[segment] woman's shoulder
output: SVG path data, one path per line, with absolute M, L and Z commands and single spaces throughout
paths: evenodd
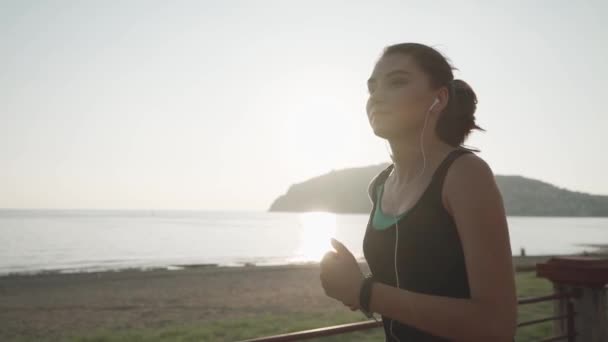
M 473 177 L 475 176 L 492 174 L 492 170 L 488 163 L 483 158 L 478 155 L 476 150 L 462 148 L 458 150 L 463 151 L 459 157 L 454 160 L 445 177 Z
M 446 174 L 442 194 L 442 198 L 444 205 L 449 203 L 451 197 L 453 201 L 463 196 L 485 196 L 489 189 L 497 189 L 495 176 L 489 164 L 481 157 L 475 153 L 464 153 L 457 158 L 453 162 Z

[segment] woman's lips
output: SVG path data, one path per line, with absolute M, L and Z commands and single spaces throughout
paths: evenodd
M 378 110 L 373 110 L 372 113 L 372 115 L 384 115 L 389 113 L 388 111 Z
M 374 110 L 371 114 L 370 119 L 372 123 L 376 122 L 379 119 L 385 117 L 383 116 L 388 116 L 389 112 L 384 111 Z

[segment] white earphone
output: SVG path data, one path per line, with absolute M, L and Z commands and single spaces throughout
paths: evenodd
M 427 121 L 429 114 L 434 107 L 440 102 L 437 96 L 427 111 L 425 118 L 425 122 L 422 130 L 420 142 L 421 150 L 423 158 L 423 169 L 419 175 L 423 174 L 425 169 L 426 163 L 426 158 L 424 153 L 423 140 L 424 133 L 426 126 Z M 397 288 L 400 288 L 398 271 L 397 262 L 398 240 L 398 235 L 399 227 L 397 218 L 395 218 L 395 226 L 396 224 L 395 233 L 395 246 L 394 255 L 395 275 L 397 286 Z M 393 333 L 393 324 L 394 320 L 391 318 L 390 329 L 391 334 L 395 340 L 401 342 Z
M 431 111 L 434 107 L 435 105 L 439 103 L 439 100 L 437 96 L 434 100 L 433 104 L 430 107 L 427 112 L 427 113 Z

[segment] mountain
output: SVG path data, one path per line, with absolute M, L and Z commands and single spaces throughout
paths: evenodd
M 389 165 L 385 163 L 371 166 L 336 170 L 300 183 L 294 184 L 288 189 L 287 193 L 277 198 L 270 207 L 269 211 L 295 212 L 318 211 L 325 211 L 337 213 L 370 213 L 371 205 L 367 192 L 368 185 L 372 178 Z M 496 175 L 496 181 L 501 192 L 506 210 L 508 216 L 589 216 L 604 217 L 608 216 L 608 196 L 595 195 L 563 189 L 548 183 L 519 176 Z

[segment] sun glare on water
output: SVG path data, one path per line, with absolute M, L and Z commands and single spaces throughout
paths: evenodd
M 331 245 L 330 238 L 335 237 L 336 229 L 336 215 L 332 213 L 322 212 L 309 212 L 300 214 L 299 219 L 300 225 L 299 234 L 299 245 L 295 252 L 294 259 L 295 262 L 320 262 L 325 253 L 333 249 Z

